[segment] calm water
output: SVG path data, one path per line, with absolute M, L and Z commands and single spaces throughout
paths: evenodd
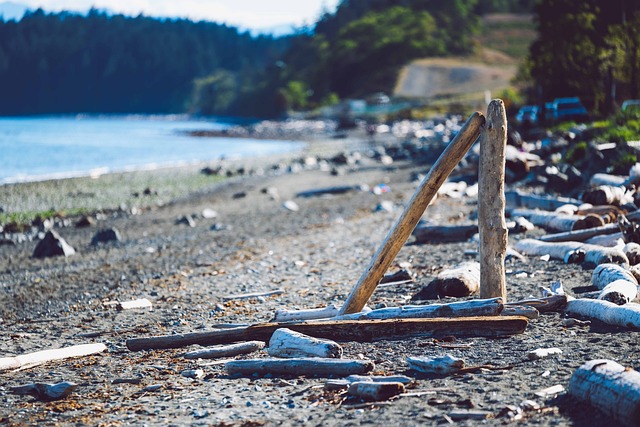
M 243 157 L 273 154 L 290 151 L 299 148 L 301 144 L 293 142 L 228 138 L 200 138 L 187 136 L 181 132 L 189 130 L 220 130 L 230 125 L 223 123 L 189 120 L 183 117 L 164 117 L 129 116 L 125 117 L 53 117 L 0 118 L 0 184 L 6 183 L 75 176 L 83 176 L 98 172 L 103 173 L 193 163 L 225 157 Z

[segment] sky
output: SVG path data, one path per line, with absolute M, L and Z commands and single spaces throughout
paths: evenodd
M 208 20 L 248 29 L 261 29 L 292 24 L 296 26 L 310 25 L 316 22 L 324 11 L 333 12 L 340 0 L 12 0 L 17 3 L 21 3 L 33 9 L 40 8 L 51 12 L 63 10 L 80 11 L 85 12 L 92 6 L 101 9 L 107 9 L 113 12 L 136 16 L 141 13 L 148 16 L 163 17 L 188 18 L 194 20 Z

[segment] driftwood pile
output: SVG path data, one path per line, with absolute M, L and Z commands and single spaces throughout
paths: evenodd
M 341 307 L 331 306 L 302 310 L 278 309 L 272 322 L 190 333 L 128 339 L 126 345 L 130 351 L 178 348 L 199 345 L 206 348 L 184 352 L 185 359 L 222 359 L 262 352 L 260 357 L 225 360 L 225 371 L 232 376 L 270 375 L 327 377 L 324 390 L 339 392 L 364 401 L 377 401 L 403 395 L 414 380 L 402 375 L 377 376 L 365 375 L 374 369 L 374 361 L 363 359 L 344 359 L 340 342 L 389 340 L 413 337 L 503 337 L 522 333 L 540 313 L 555 311 L 629 328 L 640 329 L 640 304 L 636 303 L 640 273 L 640 227 L 636 222 L 640 214 L 632 205 L 634 177 L 624 178 L 598 175 L 581 199 L 542 196 L 504 191 L 505 182 L 544 164 L 538 156 L 524 155 L 507 147 L 507 125 L 504 104 L 498 99 L 489 104 L 487 116 L 477 113 L 470 117 L 430 170 Z M 415 244 L 478 239 L 480 262 L 464 263 L 442 273 L 414 297 L 414 301 L 452 296 L 480 298 L 461 301 L 369 309 L 365 306 L 398 253 L 413 233 Z M 582 263 L 593 268 L 592 285 L 597 291 L 590 299 L 567 296 L 559 285 L 543 297 L 512 302 L 507 299 L 504 258 L 515 250 L 525 256 L 545 257 L 568 263 Z M 589 402 L 625 424 L 637 425 L 640 412 L 640 374 L 607 360 L 587 361 L 573 376 L 568 391 L 573 397 Z M 419 220 L 451 173 L 477 139 L 480 143 L 478 174 L 478 223 L 463 227 L 421 226 Z M 78 346 L 0 359 L 0 371 L 25 367 L 31 364 L 87 355 L 103 351 L 105 347 L 99 344 L 91 347 Z M 474 371 L 479 367 L 466 367 L 462 359 L 445 355 L 433 358 L 409 356 L 406 361 L 411 371 L 431 375 L 448 375 Z M 75 389 L 75 383 L 30 384 L 13 388 L 15 394 L 30 394 L 42 400 L 63 399 Z M 536 239 L 522 238 L 511 248 L 507 247 L 509 233 L 526 232 L 535 228 L 543 228 L 550 233 Z M 561 353 L 557 347 L 530 352 L 528 359 L 535 360 Z M 130 304 L 118 303 L 120 309 L 151 306 L 146 302 L 134 301 Z M 403 275 L 389 280 L 407 280 Z

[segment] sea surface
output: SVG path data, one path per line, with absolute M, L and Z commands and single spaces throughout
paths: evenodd
M 0 184 L 70 177 L 200 163 L 221 158 L 233 158 L 276 154 L 295 150 L 301 147 L 300 142 L 227 138 L 192 137 L 185 133 L 191 130 L 220 130 L 229 127 L 229 123 L 199 120 L 192 120 L 185 116 L 75 116 L 71 117 L 0 117 Z

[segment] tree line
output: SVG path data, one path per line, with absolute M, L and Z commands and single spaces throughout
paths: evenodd
M 401 67 L 415 58 L 471 54 L 478 47 L 473 40 L 479 30 L 479 20 L 482 14 L 500 12 L 533 13 L 539 32 L 520 77 L 530 86 L 529 100 L 539 103 L 561 96 L 580 96 L 592 108 L 605 114 L 617 99 L 640 97 L 640 2 L 625 0 L 373 0 L 342 0 L 334 13 L 326 13 L 312 26 L 285 37 L 255 36 L 226 25 L 178 19 L 157 19 L 143 16 L 129 17 L 93 10 L 86 15 L 64 12 L 48 14 L 40 10 L 29 13 L 20 21 L 0 21 L 0 115 L 59 113 L 171 113 L 188 112 L 206 115 L 277 117 L 290 109 L 308 109 L 393 88 Z

